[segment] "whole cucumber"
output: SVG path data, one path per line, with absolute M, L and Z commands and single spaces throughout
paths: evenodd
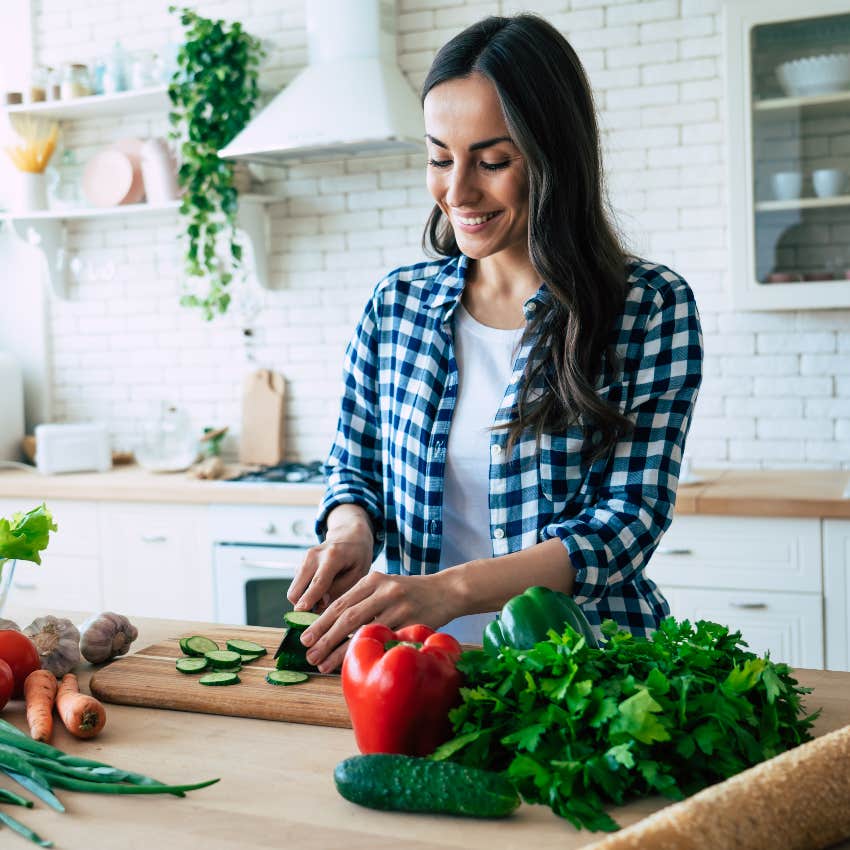
M 393 754 L 370 754 L 349 757 L 335 767 L 334 778 L 337 789 L 344 798 L 359 805 L 380 810 L 446 814 L 485 818 L 501 818 L 510 815 L 520 804 L 520 798 L 512 783 L 502 774 L 461 765 L 453 762 Z

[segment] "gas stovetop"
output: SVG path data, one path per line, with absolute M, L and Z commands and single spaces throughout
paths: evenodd
M 227 482 L 251 483 L 309 483 L 322 484 L 326 482 L 322 469 L 322 462 L 317 461 L 303 463 L 297 462 L 285 462 L 277 465 L 260 467 L 257 469 L 244 472 L 232 478 L 226 479 Z

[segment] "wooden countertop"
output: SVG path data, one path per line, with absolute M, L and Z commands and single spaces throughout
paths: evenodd
M 596 838 L 591 833 L 580 833 L 543 807 L 524 806 L 510 821 L 484 821 L 375 812 L 349 803 L 337 795 L 331 774 L 339 760 L 358 753 L 351 730 L 120 706 L 107 703 L 108 722 L 101 736 L 87 743 L 74 740 L 59 724 L 52 742 L 61 749 L 153 775 L 167 781 L 195 781 L 221 776 L 218 784 L 189 794 L 184 798 L 115 798 L 59 792 L 69 814 L 59 815 L 40 805 L 19 815 L 25 823 L 66 850 L 113 850 L 128 843 L 179 850 L 264 850 L 285 845 L 316 850 L 344 847 L 348 850 L 424 850 L 428 848 L 488 848 L 497 840 L 501 848 L 526 848 L 530 836 L 541 850 L 580 847 Z M 184 623 L 134 619 L 141 631 L 134 649 L 189 630 L 203 632 L 203 624 L 188 629 Z M 25 729 L 24 707 L 19 702 L 8 705 L 2 716 Z M 24 625 L 30 614 L 10 607 L 6 615 Z M 84 667 L 79 673 L 82 690 L 87 690 L 91 668 Z M 85 615 L 71 615 L 76 623 Z
M 58 721 L 53 743 L 65 751 L 152 775 L 164 781 L 185 782 L 222 777 L 216 785 L 190 793 L 185 797 L 115 797 L 59 791 L 68 813 L 59 815 L 38 802 L 35 808 L 11 813 L 64 850 L 113 850 L 117 847 L 161 847 L 170 850 L 267 850 L 285 845 L 313 850 L 341 847 L 351 850 L 422 850 L 438 848 L 521 850 L 571 850 L 592 844 L 604 835 L 577 830 L 543 806 L 523 805 L 511 819 L 495 821 L 376 812 L 343 801 L 334 788 L 332 774 L 336 762 L 357 752 L 351 730 L 123 706 L 109 704 L 107 726 L 99 737 L 87 742 L 71 738 Z M 798 670 L 799 682 L 816 690 L 807 699 L 807 708 L 824 707 L 814 731 L 819 735 L 850 723 L 850 673 Z M 139 619 L 140 636 L 135 649 L 188 630 L 185 622 Z M 634 823 L 666 804 L 661 798 L 652 798 L 611 810 L 622 827 Z M 26 730 L 22 702 L 8 703 L 2 717 Z M 40 612 L 11 608 L 5 614 L 23 625 Z M 86 664 L 80 672 L 81 687 L 86 692 L 91 669 Z M 86 615 L 73 613 L 70 617 L 77 623 Z M 0 780 L 1 787 L 12 787 L 5 777 Z M 835 846 L 848 850 L 850 842 Z
M 196 480 L 183 473 L 172 474 L 150 473 L 137 466 L 115 467 L 106 473 L 82 473 L 46 476 L 20 469 L 0 469 L 0 498 L 105 500 L 209 504 L 318 505 L 323 493 L 323 486 L 313 484 L 254 484 Z M 850 470 L 700 470 L 693 472 L 694 484 L 679 484 L 676 508 L 677 514 L 850 518 L 850 498 L 843 496 L 850 486 Z M 238 467 L 230 467 L 227 474 L 236 474 Z
M 19 497 L 40 500 L 61 499 L 200 504 L 250 504 L 312 506 L 318 505 L 324 492 L 323 486 L 314 484 L 263 484 L 194 479 L 183 473 L 152 473 L 136 465 L 115 467 L 107 472 L 73 473 L 53 475 L 42 475 L 34 470 L 0 468 L 0 498 Z M 226 468 L 226 475 L 236 475 L 240 467 L 231 466 Z

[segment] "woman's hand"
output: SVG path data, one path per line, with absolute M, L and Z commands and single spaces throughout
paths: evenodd
M 287 593 L 288 599 L 298 611 L 309 611 L 317 607 L 324 610 L 328 603 L 341 596 L 369 572 L 373 553 L 373 536 L 371 524 L 365 511 L 355 505 L 340 505 L 328 516 L 328 529 L 325 541 L 309 549 Z
M 454 619 L 453 604 L 457 602 L 455 594 L 448 591 L 452 570 L 426 576 L 400 576 L 374 572 L 368 574 L 349 590 L 331 602 L 318 619 L 302 634 L 302 643 L 309 648 L 306 660 L 319 667 L 320 672 L 330 672 L 340 667 L 347 648 L 348 638 L 362 625 L 376 621 L 384 624 L 394 630 L 406 625 L 424 624 L 436 629 Z

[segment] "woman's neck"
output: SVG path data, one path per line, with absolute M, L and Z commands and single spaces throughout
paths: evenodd
M 522 305 L 539 290 L 540 280 L 527 255 L 523 258 L 496 255 L 479 260 L 472 260 L 468 266 L 462 301 L 465 308 L 478 321 L 491 327 L 507 329 L 521 327 L 526 323 Z

